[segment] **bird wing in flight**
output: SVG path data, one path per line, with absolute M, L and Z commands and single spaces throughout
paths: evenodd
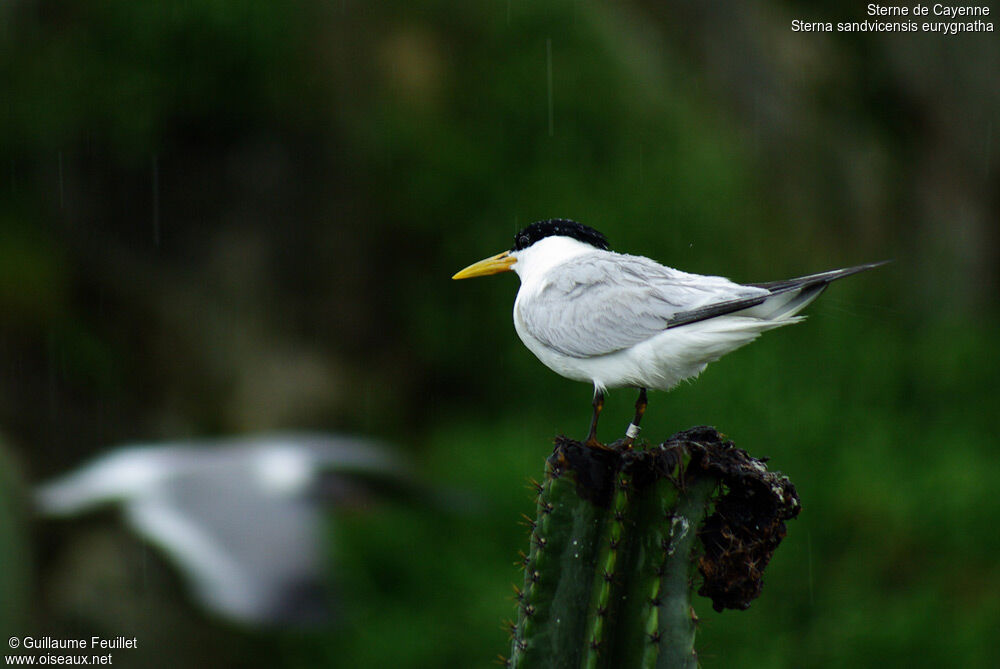
M 324 564 L 322 556 L 323 523 L 319 506 L 301 496 L 289 498 L 272 494 L 260 486 L 254 466 L 221 450 L 186 475 L 173 478 L 156 493 L 126 504 L 127 516 L 138 531 L 178 561 L 201 603 L 218 614 L 255 624 L 311 623 L 323 619 L 327 613 Z
M 518 316 L 527 331 L 545 345 L 565 355 L 580 358 L 604 355 L 632 346 L 669 328 L 704 318 L 702 312 L 714 313 L 715 307 L 725 305 L 722 314 L 758 304 L 770 293 L 766 288 L 740 285 L 721 277 L 694 275 L 660 265 L 647 258 L 622 254 L 588 255 L 567 261 L 551 270 L 551 279 L 537 292 L 518 302 Z

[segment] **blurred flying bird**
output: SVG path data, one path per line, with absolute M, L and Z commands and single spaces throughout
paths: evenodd
M 658 264 L 649 258 L 612 252 L 603 233 L 568 219 L 553 219 L 533 223 L 515 235 L 513 248 L 462 269 L 452 279 L 462 279 L 514 270 L 521 280 L 513 311 L 515 329 L 525 345 L 549 368 L 568 379 L 592 383 L 595 389 L 588 444 L 598 445 L 596 428 L 607 388 L 630 387 L 639 389 L 635 415 L 622 442 L 628 447 L 634 442 L 647 402 L 647 389 L 669 390 L 685 379 L 697 376 L 709 363 L 757 338 L 762 332 L 803 320 L 798 314 L 834 280 L 884 264 L 878 262 L 776 282 L 741 285 L 722 277 L 691 274 Z
M 208 441 L 129 446 L 107 453 L 76 471 L 36 488 L 38 510 L 50 516 L 67 516 L 108 504 L 119 504 L 130 528 L 164 552 L 180 568 L 198 601 L 209 611 L 247 624 L 268 625 L 310 624 L 324 621 L 329 615 L 326 576 L 329 565 L 322 548 L 326 542 L 324 507 L 355 503 L 374 490 L 409 487 L 408 478 L 390 453 L 365 440 L 318 434 L 275 434 Z

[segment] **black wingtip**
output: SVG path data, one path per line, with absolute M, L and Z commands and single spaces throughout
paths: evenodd
M 831 276 L 830 281 L 831 281 L 882 266 L 893 261 L 890 259 L 878 261 L 841 269 L 828 272 Z
M 746 285 L 767 289 L 771 295 L 760 295 L 732 300 L 685 312 L 677 315 L 666 324 L 668 329 L 751 308 L 763 303 L 770 297 L 778 294 L 796 290 L 803 290 L 803 297 L 794 299 L 792 304 L 805 306 L 823 292 L 828 284 L 838 279 L 886 264 L 892 260 L 884 260 L 876 262 L 829 271 L 782 281 L 750 284 Z M 789 310 L 786 305 L 785 314 Z
M 753 286 L 768 289 L 773 293 L 818 283 L 827 284 L 836 280 L 885 265 L 894 261 L 891 259 L 887 259 L 870 263 L 818 273 L 781 281 L 747 284 Z
M 862 271 L 875 268 L 894 262 L 894 259 L 886 259 L 877 261 L 857 266 L 853 268 L 846 268 L 849 269 L 855 269 L 858 271 Z

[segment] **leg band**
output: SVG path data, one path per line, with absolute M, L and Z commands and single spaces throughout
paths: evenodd
M 640 434 L 641 428 L 633 423 L 630 423 L 626 431 L 626 437 L 634 439 Z

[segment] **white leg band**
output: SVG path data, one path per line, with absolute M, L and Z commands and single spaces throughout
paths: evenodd
M 630 423 L 626 431 L 626 436 L 633 439 L 637 437 L 641 431 L 640 427 L 632 423 Z

